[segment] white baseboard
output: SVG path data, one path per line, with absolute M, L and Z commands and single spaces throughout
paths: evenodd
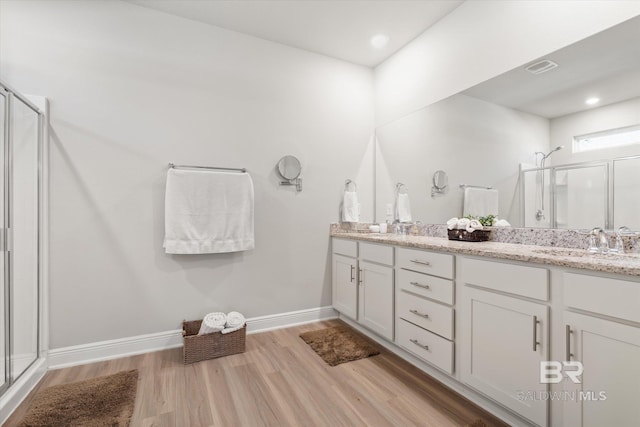
M 9 417 L 39 382 L 43 377 L 47 370 L 46 358 L 41 358 L 28 368 L 18 379 L 0 398 L 0 425 L 3 425 Z
M 56 369 L 129 356 L 178 347 L 182 347 L 182 331 L 178 329 L 163 332 L 79 345 L 49 350 L 48 361 L 49 369 Z M 337 313 L 331 306 L 317 308 L 257 317 L 247 319 L 247 333 L 251 334 L 323 320 L 337 318 Z
M 79 345 L 49 350 L 49 369 L 56 369 L 124 357 L 183 346 L 182 345 L 181 329 L 105 341 Z
M 325 306 L 311 309 L 301 310 L 271 315 L 256 317 L 247 319 L 247 333 L 249 334 L 290 327 L 323 320 L 333 319 L 338 317 L 338 313 L 330 306 Z

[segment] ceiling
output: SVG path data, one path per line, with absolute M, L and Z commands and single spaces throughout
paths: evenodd
M 538 75 L 534 75 L 526 71 L 524 66 L 510 71 L 478 85 L 462 93 L 494 103 L 541 116 L 550 119 L 581 111 L 630 99 L 640 96 L 640 17 L 637 17 L 531 62 L 527 66 L 543 59 L 548 59 L 559 64 L 557 68 Z M 585 99 L 596 96 L 602 101 L 592 107 L 585 105 Z
M 217 26 L 272 41 L 370 67 L 375 67 L 461 4 L 463 0 L 380 0 L 376 1 L 316 0 L 125 0 L 131 3 L 200 22 Z M 385 34 L 390 38 L 386 47 L 377 50 L 370 43 L 370 38 L 379 33 Z

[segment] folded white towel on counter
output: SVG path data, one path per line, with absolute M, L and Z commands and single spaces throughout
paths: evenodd
M 510 227 L 511 225 L 508 221 L 503 219 L 500 219 L 495 222 L 494 226 L 499 227 Z
M 345 222 L 359 222 L 359 208 L 357 192 L 353 191 L 345 191 L 343 198 L 342 221 Z
M 203 320 L 199 331 L 198 335 L 201 335 L 210 333 L 219 332 L 223 330 L 227 322 L 227 315 L 224 313 L 218 312 L 214 312 L 206 315 Z
M 397 194 L 397 202 L 396 211 L 398 220 L 402 223 L 408 222 L 412 221 L 411 209 L 410 202 L 408 194 Z
M 484 228 L 482 224 L 477 220 L 470 220 L 468 225 L 466 227 L 466 231 L 471 233 L 472 232 L 476 230 L 481 230 Z
M 231 311 L 226 316 L 227 321 L 225 327 L 221 332 L 225 334 L 236 331 L 240 329 L 245 325 L 246 321 L 245 317 L 239 312 Z
M 254 187 L 249 173 L 233 173 L 210 171 L 181 170 L 171 168 L 167 175 L 165 205 L 165 237 L 163 246 L 168 254 L 191 254 L 222 253 L 249 250 L 254 248 Z
M 464 189 L 463 212 L 463 216 L 469 215 L 481 217 L 489 215 L 498 215 L 499 199 L 499 195 L 498 191 L 493 189 L 475 188 L 468 187 Z
M 458 224 L 459 220 L 457 217 L 453 217 L 446 222 L 448 230 L 453 230 L 458 228 Z

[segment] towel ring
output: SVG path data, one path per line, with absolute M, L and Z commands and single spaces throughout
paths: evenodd
M 396 194 L 401 194 L 401 191 L 404 190 L 404 193 L 402 194 L 408 194 L 408 190 L 405 184 L 398 182 L 396 185 Z

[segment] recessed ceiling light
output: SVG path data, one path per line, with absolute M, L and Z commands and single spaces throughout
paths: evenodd
M 600 98 L 596 97 L 594 97 L 586 99 L 585 103 L 588 105 L 594 105 L 600 102 Z
M 380 49 L 384 47 L 388 44 L 389 40 L 388 36 L 384 34 L 378 34 L 374 36 L 373 36 L 370 41 L 372 46 L 375 48 Z

